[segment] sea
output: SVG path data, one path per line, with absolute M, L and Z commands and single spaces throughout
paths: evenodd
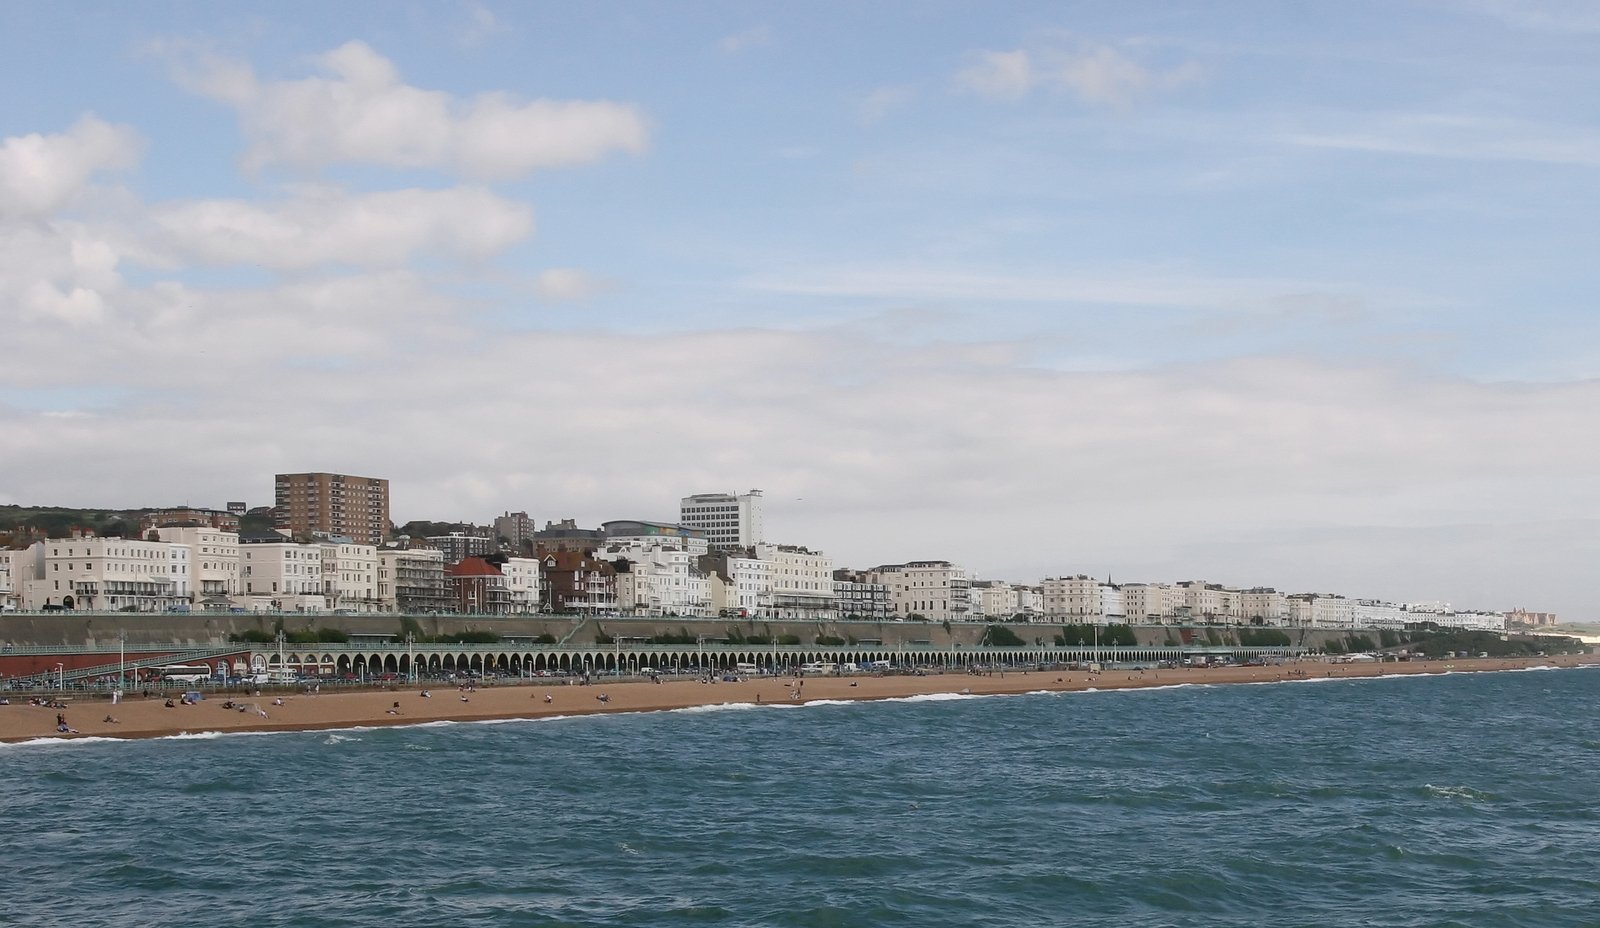
M 1544 670 L 991 697 L 922 697 L 882 702 L 733 707 L 491 723 L 432 723 L 412 727 L 0 745 L 0 924 L 27 926 L 797 926 L 1186 926 L 1600 926 L 1600 670 Z

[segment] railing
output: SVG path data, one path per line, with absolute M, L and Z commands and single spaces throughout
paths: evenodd
M 98 642 L 92 647 L 81 645 L 0 645 L 0 656 L 28 656 L 62 654 L 115 654 L 120 651 L 124 653 L 139 653 L 157 651 L 164 653 L 191 650 L 189 646 L 176 643 L 157 644 L 145 643 L 139 644 L 129 643 L 125 645 L 115 642 L 107 644 Z M 229 646 L 228 651 L 237 651 L 251 647 L 246 642 Z
M 128 671 L 208 659 L 236 653 L 244 649 L 239 646 L 223 648 L 193 649 L 175 649 L 169 646 L 161 656 L 138 658 L 87 667 L 57 670 L 53 669 L 26 675 L 21 679 L 36 679 L 48 683 L 59 679 L 70 683 L 98 677 L 118 675 L 119 670 Z

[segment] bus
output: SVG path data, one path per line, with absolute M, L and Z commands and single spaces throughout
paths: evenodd
M 155 673 L 161 682 L 167 682 L 191 684 L 210 680 L 214 673 L 210 666 L 203 664 L 178 664 L 163 666 L 155 669 Z

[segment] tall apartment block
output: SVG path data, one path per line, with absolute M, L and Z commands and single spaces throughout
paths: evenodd
M 504 515 L 494 518 L 494 535 L 497 540 L 503 538 L 510 546 L 512 553 L 519 553 L 526 548 L 531 550 L 537 525 L 527 513 L 522 511 L 514 512 L 507 511 Z
M 738 495 L 723 493 L 698 494 L 681 499 L 679 523 L 683 526 L 705 531 L 712 550 L 730 551 L 750 547 L 764 542 L 762 490 L 753 489 L 746 494 Z
M 383 542 L 389 527 L 389 481 L 385 479 L 325 473 L 277 474 L 275 480 L 276 526 L 298 537 L 316 532 L 348 537 L 357 544 L 378 545 Z

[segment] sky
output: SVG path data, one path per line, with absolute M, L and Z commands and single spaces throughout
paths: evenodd
M 1329 2 L 828 2 L 46 3 L 0 3 L 0 503 L 97 507 L 270 505 L 275 472 L 330 471 L 390 478 L 394 520 L 485 521 L 506 510 L 589 525 L 616 518 L 673 519 L 685 494 L 764 489 L 768 539 L 825 550 L 842 566 L 948 558 L 982 578 L 1027 582 L 1077 572 L 1124 581 L 1194 581 L 1600 619 L 1600 590 L 1588 579 L 1600 555 L 1600 313 L 1600 6 L 1577 0 L 1400 0 Z

